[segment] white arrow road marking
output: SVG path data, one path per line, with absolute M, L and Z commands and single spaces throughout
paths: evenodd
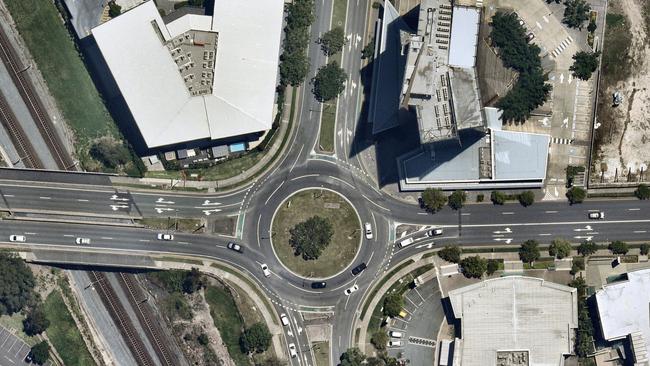
M 564 76 L 563 72 L 560 76 L 560 83 L 562 84 L 564 80 Z
M 208 216 L 212 213 L 214 212 L 214 213 L 222 211 L 219 209 L 212 209 L 210 210 L 203 210 L 203 213 L 207 216 Z
M 499 241 L 503 241 L 507 244 L 510 244 L 511 243 L 513 239 L 511 238 L 496 238 L 492 240 Z
M 416 246 L 416 250 L 417 249 L 425 247 L 429 249 L 431 249 L 432 248 L 434 244 L 432 243 L 428 243 L 430 244 L 424 244 Z
M 584 229 L 575 229 L 573 230 L 577 232 L 586 231 L 592 231 L 592 227 L 590 225 L 586 225 Z
M 205 200 L 203 204 L 201 205 L 204 206 L 219 205 L 222 203 L 216 202 L 212 202 L 209 200 Z
M 497 234 L 501 234 L 510 233 L 513 231 L 509 228 L 507 227 L 502 231 L 495 231 L 492 233 Z
M 120 209 L 121 208 L 129 208 L 129 206 L 127 205 L 110 205 L 111 209 L 114 211 L 116 211 Z
M 131 200 L 129 198 L 119 197 L 119 196 L 115 194 L 110 197 L 111 200 L 122 201 L 127 201 Z
M 173 204 L 176 202 L 170 201 L 165 201 L 164 198 L 160 197 L 156 202 L 156 203 L 167 204 Z
M 591 241 L 593 237 L 594 236 L 574 236 L 575 239 L 584 239 L 588 241 Z
M 174 209 L 170 208 L 162 208 L 156 207 L 155 210 L 158 214 L 163 213 L 165 211 L 174 211 Z

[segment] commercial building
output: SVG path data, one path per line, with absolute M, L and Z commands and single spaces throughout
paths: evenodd
M 385 1 L 383 15 L 376 28 L 376 50 L 369 110 L 369 121 L 375 134 L 400 126 L 404 113 L 413 113 L 417 119 L 420 147 L 397 159 L 401 191 L 423 190 L 428 187 L 457 189 L 536 188 L 544 185 L 550 140 L 549 135 L 531 134 L 503 130 L 499 110 L 482 106 L 476 70 L 476 53 L 481 12 L 480 8 L 454 5 L 450 0 L 423 0 L 420 6 L 417 32 L 409 30 L 389 1 Z
M 190 147 L 197 143 L 221 145 L 225 142 L 257 140 L 265 131 L 270 129 L 273 121 L 284 4 L 283 0 L 254 0 L 246 1 L 214 0 L 214 8 L 207 12 L 215 15 L 201 15 L 191 11 L 174 13 L 164 19 L 159 14 L 153 1 L 148 1 L 93 29 L 92 33 L 105 62 L 146 144 L 149 149 L 171 150 L 177 147 Z
M 517 276 L 511 276 L 488 280 L 448 292 L 454 316 L 461 321 L 461 338 L 454 341 L 453 365 L 474 366 L 563 366 L 565 357 L 573 353 L 574 332 L 577 327 L 577 289 L 536 278 Z
M 625 281 L 610 284 L 596 292 L 596 301 L 603 338 L 609 341 L 624 340 L 628 342 L 634 358 L 634 365 L 650 365 L 650 358 L 647 353 L 650 348 L 650 269 L 628 272 Z

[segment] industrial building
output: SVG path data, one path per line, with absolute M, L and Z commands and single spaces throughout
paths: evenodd
M 550 140 L 548 135 L 523 133 L 503 130 L 499 110 L 482 106 L 476 70 L 476 55 L 481 8 L 455 5 L 449 0 L 423 0 L 420 5 L 417 31 L 411 31 L 388 0 L 384 2 L 383 15 L 376 25 L 375 54 L 369 112 L 369 119 L 374 135 L 401 125 L 404 113 L 413 113 L 417 120 L 421 147 L 397 158 L 400 189 L 404 191 L 415 191 L 430 187 L 452 189 L 534 188 L 544 186 Z
M 574 334 L 578 324 L 577 303 L 577 289 L 536 278 L 519 276 L 509 276 L 492 279 L 450 291 L 449 296 L 454 316 L 460 320 L 461 337 L 455 340 L 453 346 L 453 365 L 474 366 L 525 366 L 544 365 L 562 366 L 566 357 L 573 353 Z
M 596 292 L 596 301 L 603 339 L 610 341 L 622 340 L 627 342 L 632 353 L 634 365 L 650 365 L 650 358 L 647 353 L 650 348 L 650 269 L 628 272 L 624 281 L 614 283 L 606 285 L 600 290 Z
M 242 142 L 255 141 L 273 125 L 284 2 L 280 0 L 257 0 L 243 1 L 215 0 L 213 9 L 207 15 L 178 11 L 162 19 L 153 1 L 148 1 L 107 22 L 92 29 L 92 34 L 107 66 L 146 144 L 148 149 L 169 150 L 179 147 L 192 147 L 198 143 L 220 145 L 226 142 Z

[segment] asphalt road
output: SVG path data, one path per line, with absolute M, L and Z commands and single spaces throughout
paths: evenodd
M 293 365 L 314 365 L 300 311 L 333 311 L 332 363 L 353 343 L 353 328 L 364 293 L 382 274 L 411 255 L 450 243 L 465 245 L 518 245 L 525 240 L 536 239 L 545 244 L 557 236 L 578 241 L 589 239 L 601 242 L 612 240 L 637 241 L 647 240 L 650 227 L 650 207 L 647 202 L 633 200 L 591 201 L 571 206 L 563 201 L 537 203 L 525 208 L 516 203 L 499 206 L 488 204 L 469 205 L 458 212 L 446 208 L 435 214 L 424 213 L 417 205 L 400 201 L 379 191 L 363 172 L 357 159 L 348 159 L 354 138 L 348 138 L 348 131 L 357 132 L 360 87 L 351 87 L 357 80 L 363 41 L 357 41 L 357 34 L 362 37 L 366 24 L 367 1 L 349 1 L 346 31 L 350 38 L 343 57 L 343 65 L 350 76 L 338 113 L 336 157 L 317 155 L 313 148 L 319 136 L 320 103 L 313 98 L 309 82 L 302 89 L 294 134 L 286 154 L 276 167 L 238 191 L 209 195 L 178 193 L 141 192 L 82 182 L 48 183 L 47 173 L 40 175 L 35 181 L 0 179 L 0 203 L 6 209 L 17 212 L 62 213 L 80 216 L 127 217 L 195 217 L 239 214 L 241 236 L 235 240 L 245 247 L 243 254 L 226 249 L 227 237 L 176 233 L 173 241 L 156 240 L 157 232 L 138 228 L 12 220 L 0 220 L 0 237 L 8 238 L 12 234 L 24 234 L 28 239 L 24 245 L 36 250 L 43 248 L 61 248 L 78 252 L 75 237 L 89 237 L 92 242 L 88 249 L 114 251 L 122 253 L 169 253 L 205 256 L 233 265 L 254 278 L 281 312 L 290 314 L 291 324 L 284 333 L 287 342 L 296 343 L 300 357 L 292 360 Z M 283 200 L 298 190 L 313 187 L 335 190 L 350 200 L 357 210 L 361 220 L 372 224 L 375 233 L 372 240 L 364 239 L 354 262 L 341 273 L 327 280 L 327 289 L 311 290 L 311 279 L 304 279 L 285 269 L 275 256 L 268 238 L 273 214 Z M 416 233 L 416 243 L 401 250 L 396 249 L 390 234 L 395 223 L 410 223 L 443 227 L 444 234 L 431 240 Z M 310 58 L 310 77 L 314 76 L 318 67 L 324 64 L 324 56 L 314 41 L 329 28 L 332 2 L 320 0 L 316 2 L 317 18 L 311 29 Z M 367 263 L 368 268 L 358 276 L 350 274 L 350 267 L 361 262 Z M 588 220 L 587 213 L 592 210 L 604 210 L 605 220 Z M 344 289 L 354 284 L 359 285 L 359 291 L 349 296 L 343 294 Z M 264 277 L 260 268 L 261 263 L 269 264 L 272 274 L 269 278 Z

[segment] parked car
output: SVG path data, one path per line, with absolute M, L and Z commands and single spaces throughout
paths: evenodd
M 239 244 L 232 242 L 230 242 L 227 244 L 227 248 L 240 253 L 243 253 L 243 246 L 242 248 Z
M 529 32 L 531 33 L 528 33 L 526 39 L 528 42 L 532 41 L 535 37 L 534 33 L 533 32 Z
M 9 239 L 11 243 L 12 242 L 24 242 L 26 241 L 26 237 L 23 235 L 10 235 Z
M 294 343 L 290 343 L 289 346 L 289 350 L 291 358 L 295 358 L 297 355 L 296 347 Z
M 408 238 L 398 243 L 398 246 L 400 249 L 410 245 L 414 242 L 414 239 L 412 238 Z
M 172 234 L 158 233 L 157 238 L 159 240 L 170 241 L 174 239 L 174 237 Z
M 370 223 L 365 223 L 364 227 L 365 231 L 365 235 L 368 240 L 372 239 L 373 237 L 372 227 Z
M 403 337 L 403 333 L 398 331 L 390 331 L 389 333 L 390 337 L 395 338 L 401 338 Z
M 288 326 L 290 324 L 289 321 L 289 320 L 286 314 L 282 313 L 280 316 L 281 320 L 283 326 Z
M 591 211 L 593 212 L 589 212 L 588 215 L 589 219 L 604 219 L 604 212 L 602 211 Z
M 402 341 L 400 340 L 390 340 L 388 344 L 389 347 L 401 347 L 402 345 Z
M 89 238 L 84 238 L 78 237 L 75 239 L 75 243 L 78 245 L 88 245 L 91 243 L 91 239 Z
M 349 288 L 348 288 L 344 291 L 345 295 L 349 295 L 357 291 L 358 291 L 359 288 L 358 285 L 354 284 L 354 285 Z
M 311 287 L 314 289 L 321 289 L 326 287 L 326 282 L 322 281 L 316 281 L 318 282 L 313 282 L 311 283 Z
M 441 228 L 433 228 L 435 229 L 431 229 L 426 232 L 425 235 L 428 237 L 438 236 L 443 234 L 443 229 Z
M 352 274 L 356 276 L 357 275 L 364 271 L 367 267 L 366 263 L 364 262 L 355 267 L 351 270 Z
M 265 277 L 269 277 L 271 274 L 270 270 L 269 269 L 267 264 L 263 263 L 262 265 L 261 263 L 261 268 Z

